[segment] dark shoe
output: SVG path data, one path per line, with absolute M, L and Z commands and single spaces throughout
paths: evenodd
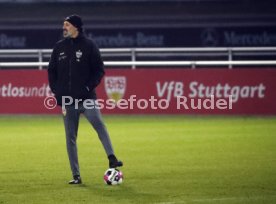
M 77 176 L 75 176 L 74 175 L 73 180 L 69 181 L 68 185 L 69 184 L 81 184 L 82 182 L 81 178 L 78 174 Z
M 115 155 L 110 155 L 108 156 L 109 162 L 109 168 L 115 168 L 123 166 L 123 162 L 118 160 L 117 159 Z

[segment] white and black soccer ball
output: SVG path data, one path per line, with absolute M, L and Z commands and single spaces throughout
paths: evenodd
M 109 168 L 104 174 L 104 182 L 108 185 L 117 185 L 122 183 L 123 181 L 123 174 L 120 170 L 113 168 Z

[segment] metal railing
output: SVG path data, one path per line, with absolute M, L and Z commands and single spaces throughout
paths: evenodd
M 194 68 L 201 66 L 225 66 L 231 69 L 233 66 L 240 65 L 258 65 L 263 66 L 272 65 L 276 65 L 276 47 L 235 47 L 231 48 L 123 48 L 101 49 L 100 50 L 103 57 L 105 66 L 115 67 L 126 66 L 134 69 L 141 66 L 182 66 Z M 53 49 L 0 49 L 0 68 L 7 67 L 5 68 L 20 67 L 38 67 L 40 70 L 47 66 L 52 50 Z M 265 59 L 258 60 L 258 58 L 263 58 Z

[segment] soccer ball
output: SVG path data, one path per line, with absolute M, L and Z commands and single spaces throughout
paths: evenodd
M 113 168 L 111 168 L 107 170 L 106 171 L 104 174 L 104 182 L 109 185 L 117 185 L 122 183 L 123 179 L 123 174 L 120 170 Z

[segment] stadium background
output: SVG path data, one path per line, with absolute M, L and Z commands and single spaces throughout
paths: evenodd
M 0 203 L 276 203 L 275 118 L 276 111 L 275 100 L 276 64 L 238 65 L 179 66 L 125 66 L 106 66 L 107 74 L 97 91 L 100 98 L 126 98 L 136 94 L 138 98 L 148 98 L 154 96 L 160 99 L 169 99 L 173 106 L 164 111 L 148 109 L 142 110 L 102 110 L 116 150 L 126 163 L 123 169 L 125 180 L 121 186 L 108 187 L 103 184 L 102 175 L 106 168 L 105 156 L 95 133 L 83 118 L 81 122 L 78 142 L 81 166 L 85 183 L 81 188 L 71 188 L 65 184 L 70 176 L 65 148 L 64 133 L 59 107 L 53 110 L 46 109 L 43 104 L 47 91 L 47 81 L 46 66 L 2 66 L 7 62 L 37 62 L 37 56 L 24 55 L 24 50 L 36 49 L 52 49 L 56 41 L 61 38 L 61 27 L 64 17 L 74 13 L 82 16 L 88 36 L 94 39 L 101 49 L 114 48 L 188 48 L 181 52 L 166 51 L 166 54 L 155 51 L 138 55 L 136 61 L 213 61 L 228 60 L 228 53 L 237 48 L 254 48 L 244 52 L 238 51 L 233 60 L 245 60 L 274 61 L 276 40 L 276 1 L 239 0 L 83 0 L 79 1 L 69 0 L 52 1 L 48 0 L 0 0 L 0 141 L 1 145 L 0 178 L 3 183 L 0 187 Z M 239 91 L 239 97 L 231 110 L 177 110 L 175 106 L 177 94 L 187 94 L 188 88 L 195 83 L 202 84 L 208 88 L 226 84 Z M 109 54 L 104 61 L 131 61 L 130 56 L 118 58 Z M 226 48 L 223 54 L 219 51 L 205 53 L 204 49 Z M 32 94 L 21 95 L 20 90 L 33 89 Z M 11 50 L 23 50 L 20 54 L 12 55 Z M 50 56 L 46 55 L 42 60 L 46 63 Z M 109 83 L 115 84 L 115 88 L 105 86 Z M 124 86 L 120 89 L 116 89 L 116 83 Z M 263 51 L 253 50 L 264 47 Z M 191 49 L 200 49 L 195 52 Z

